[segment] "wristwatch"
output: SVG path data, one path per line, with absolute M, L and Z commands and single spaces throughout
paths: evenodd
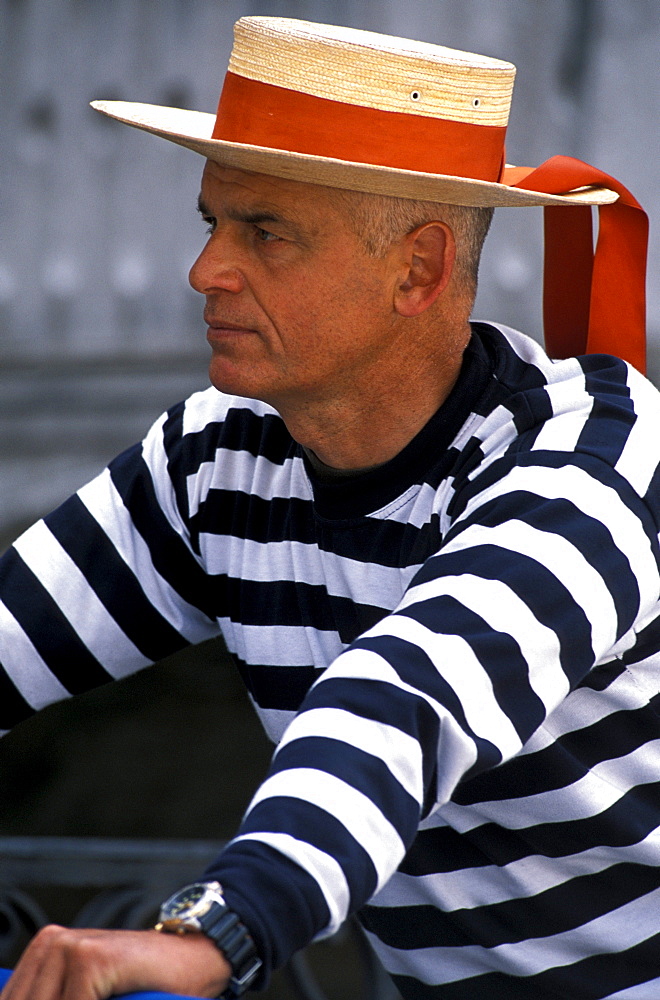
M 176 892 L 162 904 L 156 929 L 161 932 L 178 934 L 203 933 L 213 941 L 232 967 L 232 976 L 228 987 L 221 996 L 230 1000 L 241 996 L 250 988 L 263 964 L 256 953 L 256 947 L 248 930 L 238 917 L 226 904 L 220 883 L 213 881 L 192 884 Z

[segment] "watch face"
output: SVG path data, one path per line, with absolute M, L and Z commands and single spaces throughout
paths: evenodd
M 202 882 L 187 887 L 174 894 L 163 906 L 163 915 L 167 920 L 182 919 L 192 916 L 198 916 L 205 912 L 210 904 L 210 899 L 204 905 L 202 901 L 209 891 L 208 886 Z

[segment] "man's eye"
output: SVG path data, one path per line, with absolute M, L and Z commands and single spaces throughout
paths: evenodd
M 264 242 L 274 241 L 279 239 L 279 237 L 272 233 L 260 227 L 256 227 L 256 234 L 259 241 Z
M 215 218 L 203 216 L 202 219 L 203 222 L 207 227 L 205 231 L 208 236 L 214 232 L 216 224 Z

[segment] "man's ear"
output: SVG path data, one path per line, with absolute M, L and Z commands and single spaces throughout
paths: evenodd
M 453 270 L 456 254 L 456 244 L 452 230 L 444 222 L 433 221 L 420 226 L 405 237 L 402 245 L 405 271 L 396 284 L 394 296 L 394 306 L 399 315 L 410 318 L 420 314 L 430 307 L 447 286 Z

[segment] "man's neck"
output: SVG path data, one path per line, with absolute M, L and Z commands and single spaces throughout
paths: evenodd
M 444 364 L 429 377 L 429 372 L 414 372 L 402 364 L 401 379 L 387 391 L 374 392 L 366 390 L 347 399 L 318 401 L 304 406 L 282 405 L 276 406 L 293 438 L 314 454 L 323 465 L 340 470 L 362 470 L 383 464 L 402 451 L 438 410 L 450 393 L 460 373 L 461 357 L 444 360 Z

